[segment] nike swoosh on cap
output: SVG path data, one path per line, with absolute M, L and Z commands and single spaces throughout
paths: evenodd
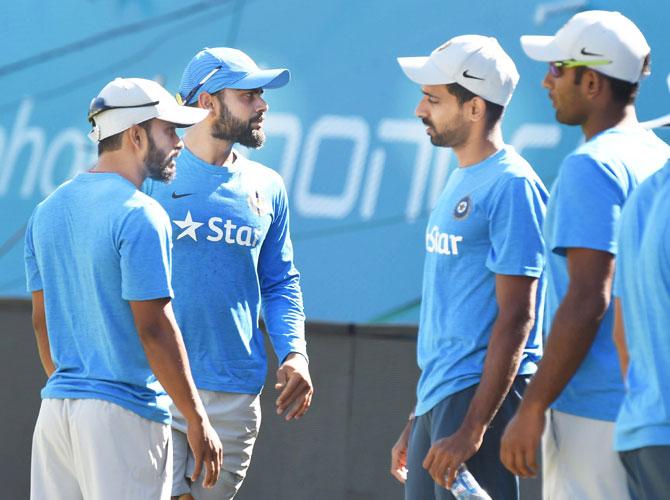
M 464 70 L 466 71 L 463 71 L 462 75 L 466 78 L 481 80 L 483 81 L 485 79 L 472 75 L 471 76 L 468 72 L 468 70 Z
M 585 47 L 583 47 L 580 52 L 583 55 L 588 56 L 592 56 L 603 57 L 603 55 L 601 54 L 591 52 L 587 51 Z
M 177 194 L 177 193 L 173 191 L 172 196 L 173 199 L 177 199 L 188 196 L 189 196 L 195 193 L 191 193 Z

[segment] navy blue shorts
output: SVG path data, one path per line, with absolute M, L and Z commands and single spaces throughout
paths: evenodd
M 454 433 L 463 422 L 471 401 L 478 386 L 476 385 L 445 398 L 428 412 L 416 418 L 413 425 L 409 441 L 407 462 L 408 476 L 405 486 L 405 500 L 455 499 L 450 492 L 435 483 L 428 472 L 421 466 L 433 442 Z M 515 379 L 513 385 L 484 436 L 482 445 L 478 452 L 466 462 L 468 468 L 478 482 L 494 500 L 519 500 L 519 487 L 518 478 L 508 471 L 500 461 L 500 440 L 507 424 L 515 414 L 529 380 L 530 376 L 520 376 Z
M 625 469 L 630 493 L 633 500 L 658 500 L 670 497 L 670 446 L 651 446 L 619 453 L 620 457 Z

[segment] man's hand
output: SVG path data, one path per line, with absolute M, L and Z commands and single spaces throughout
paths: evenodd
M 428 471 L 435 482 L 445 488 L 449 489 L 453 483 L 456 477 L 457 471 L 460 465 L 472 457 L 479 449 L 482 443 L 484 432 L 471 432 L 462 427 L 450 436 L 441 439 L 433 443 L 426 457 L 423 462 L 423 467 Z
M 306 413 L 310 406 L 314 390 L 309 372 L 307 360 L 301 354 L 295 353 L 290 353 L 277 371 L 277 383 L 274 385 L 276 390 L 281 391 L 276 401 L 277 410 L 277 414 L 282 415 L 288 408 L 288 411 L 285 416 L 285 420 L 298 419 Z
M 398 439 L 392 448 L 391 453 L 391 463 L 390 474 L 400 482 L 404 484 L 407 478 L 407 453 L 409 438 L 412 426 L 412 421 L 408 421 Z
M 205 468 L 205 475 L 203 481 L 203 488 L 212 488 L 219 478 L 223 457 L 222 445 L 216 433 L 206 418 L 205 420 L 192 423 L 188 422 L 187 433 L 187 438 L 195 460 L 195 466 L 191 479 L 194 483 L 199 476 L 203 465 Z
M 541 438 L 545 425 L 545 414 L 541 408 L 522 407 L 508 424 L 501 440 L 501 449 L 500 458 L 505 467 L 514 474 L 524 478 L 535 477 L 538 468 L 536 458 L 536 454 L 541 442 Z

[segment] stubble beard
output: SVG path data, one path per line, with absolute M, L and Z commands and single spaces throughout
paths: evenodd
M 556 121 L 562 124 L 573 126 L 581 126 L 585 122 L 585 118 L 580 115 L 574 115 L 576 114 L 569 115 L 564 111 L 557 109 L 555 113 L 555 117 Z

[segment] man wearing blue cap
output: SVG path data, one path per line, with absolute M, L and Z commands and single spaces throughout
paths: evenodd
M 184 422 L 177 410 L 173 422 L 174 452 L 174 474 L 173 495 L 203 499 L 233 499 L 245 476 L 260 424 L 259 396 L 266 377 L 267 365 L 263 334 L 259 328 L 260 309 L 279 363 L 276 388 L 281 391 L 277 401 L 277 412 L 288 420 L 300 418 L 309 408 L 313 391 L 309 373 L 304 334 L 304 317 L 299 275 L 294 265 L 289 228 L 288 198 L 281 177 L 273 170 L 243 157 L 233 146 L 238 143 L 250 148 L 259 148 L 264 142 L 263 122 L 268 106 L 262 96 L 264 89 L 281 87 L 289 82 L 289 71 L 284 69 L 261 70 L 249 56 L 233 48 L 207 48 L 195 55 L 184 70 L 179 95 L 182 104 L 209 110 L 210 114 L 204 121 L 188 130 L 184 138 L 185 148 L 177 163 L 176 180 L 168 187 L 153 182 L 146 190 L 163 205 L 175 226 L 173 280 L 176 298 L 174 303 L 175 315 L 183 333 L 195 380 L 211 421 L 223 442 L 224 460 L 220 481 L 212 491 L 187 480 L 192 464 L 184 433 Z

